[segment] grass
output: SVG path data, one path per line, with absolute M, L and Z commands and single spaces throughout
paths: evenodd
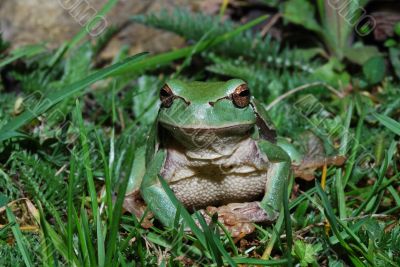
M 84 31 L 53 52 L 38 45 L 5 52 L 0 59 L 0 71 L 14 78 L 13 83 L 22 89 L 18 94 L 2 80 L 0 88 L 0 266 L 26 265 L 31 266 L 190 266 L 194 264 L 209 266 L 238 265 L 261 266 L 348 266 L 398 266 L 400 262 L 400 196 L 398 139 L 400 134 L 398 115 L 400 109 L 398 81 L 389 76 L 382 82 L 348 92 L 345 86 L 339 88 L 342 98 L 317 86 L 284 98 L 269 111 L 279 134 L 288 137 L 300 148 L 310 142 L 303 132 L 311 132 L 320 139 L 328 155 L 347 155 L 345 166 L 328 167 L 325 187 L 320 186 L 321 171 L 316 172 L 317 180 L 308 182 L 293 178 L 288 182 L 280 215 L 273 225 L 258 225 L 255 233 L 237 240 L 226 234 L 220 235 L 220 229 L 226 230 L 214 217 L 209 225 L 199 213 L 190 214 L 175 197 L 161 176 L 160 182 L 179 212 L 173 228 L 166 228 L 155 221 L 151 228 L 146 229 L 141 226 L 142 219 L 124 212 L 122 207 L 124 196 L 135 171 L 135 162 L 157 112 L 157 92 L 164 80 L 172 77 L 180 79 L 223 80 L 232 76 L 250 79 L 256 88 L 254 95 L 265 105 L 273 101 L 268 94 L 282 95 L 299 84 L 314 83 L 316 76 L 299 72 L 291 67 L 264 65 L 262 48 L 256 58 L 236 58 L 220 47 L 235 38 L 235 43 L 248 46 L 251 39 L 249 29 L 264 21 L 266 17 L 261 17 L 218 36 L 208 33 L 198 37 L 196 44 L 157 55 L 140 54 L 130 57 L 122 50 L 109 66 L 99 69 L 93 64 L 98 56 L 97 45 L 84 42 Z M 301 98 L 313 96 L 313 106 L 301 106 Z M 109 1 L 102 12 L 107 12 L 117 1 Z M 318 67 L 319 62 L 308 59 L 308 64 Z M 33 207 L 25 203 L 24 198 L 32 201 Z M 270 57 L 280 57 L 279 52 Z M 187 225 L 192 233 L 184 230 Z M 173 62 L 181 63 L 175 68 Z M 86 60 L 81 55 L 90 55 Z

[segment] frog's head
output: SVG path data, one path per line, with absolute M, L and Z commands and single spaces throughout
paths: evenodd
M 251 103 L 251 97 L 249 89 L 244 81 L 239 79 L 234 79 L 226 82 L 186 82 L 175 80 L 169 81 L 161 88 L 160 93 L 161 106 L 158 118 L 159 123 L 176 137 L 182 141 L 186 142 L 190 141 L 185 136 L 192 136 L 196 133 L 196 139 L 203 138 L 211 133 L 214 134 L 222 134 L 225 136 L 242 136 L 255 126 L 257 119 L 254 109 Z

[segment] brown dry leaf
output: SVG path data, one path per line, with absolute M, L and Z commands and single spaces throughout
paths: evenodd
M 346 156 L 336 156 L 328 157 L 326 156 L 322 141 L 317 136 L 310 132 L 305 132 L 301 137 L 303 144 L 305 148 L 305 155 L 300 165 L 292 165 L 292 169 L 296 178 L 300 178 L 306 181 L 312 181 L 315 177 L 315 170 L 322 168 L 326 164 L 336 166 L 342 166 L 346 160 Z
M 21 230 L 30 231 L 37 231 L 39 228 L 40 215 L 39 212 L 32 202 L 27 198 L 21 198 L 8 203 L 7 206 L 11 209 L 15 216 L 17 221 L 20 226 Z M 6 207 L 2 207 L 0 210 L 0 222 L 4 222 L 4 224 L 9 223 L 6 214 Z M 4 227 L 1 224 L 0 227 Z

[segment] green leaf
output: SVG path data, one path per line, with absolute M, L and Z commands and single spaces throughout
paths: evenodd
M 385 62 L 384 58 L 379 56 L 380 57 L 374 57 L 368 60 L 363 66 L 363 73 L 366 79 L 372 84 L 376 84 L 380 82 L 384 79 L 386 69 Z
M 347 59 L 356 64 L 361 65 L 365 64 L 367 61 L 374 57 L 378 57 L 380 55 L 379 51 L 376 46 L 355 46 L 353 47 L 349 47 L 344 50 L 344 55 Z
M 302 26 L 309 30 L 320 33 L 322 30 L 315 18 L 315 9 L 313 5 L 309 2 L 305 0 L 289 0 L 283 4 L 283 14 L 284 18 L 291 22 Z
M 321 80 L 328 83 L 329 84 L 336 87 L 343 86 L 350 83 L 350 76 L 347 72 L 343 70 L 343 65 L 337 60 L 338 59 L 333 57 L 327 63 L 320 67 L 316 69 L 314 73 L 313 72 L 312 77 L 318 80 Z
M 396 35 L 400 36 L 400 22 L 398 22 L 395 24 L 394 31 L 396 34 Z
M 318 250 L 314 249 L 313 245 L 305 243 L 304 242 L 300 240 L 296 240 L 293 248 L 292 255 L 296 256 L 299 260 L 301 266 L 307 266 L 312 263 L 316 262 L 316 260 L 315 256 Z
M 395 73 L 398 78 L 400 78 L 400 49 L 398 48 L 394 48 L 394 47 L 389 49 L 389 55 L 391 63 L 394 69 Z

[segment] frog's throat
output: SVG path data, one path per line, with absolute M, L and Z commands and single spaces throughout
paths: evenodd
M 230 124 L 222 126 L 210 125 L 196 125 L 184 126 L 176 124 L 171 124 L 167 122 L 161 121 L 159 121 L 160 125 L 161 125 L 165 128 L 171 131 L 175 131 L 177 130 L 187 132 L 188 134 L 192 134 L 194 132 L 202 132 L 206 131 L 221 132 L 227 132 L 234 131 L 242 129 L 249 129 L 253 127 L 254 127 L 255 123 L 251 122 L 247 123 L 235 124 Z
M 239 125 L 241 126 L 219 128 L 217 129 L 194 129 L 173 127 L 173 128 L 167 126 L 160 131 L 161 137 L 161 143 L 167 146 L 181 147 L 181 148 L 188 157 L 194 159 L 214 159 L 231 155 L 242 141 L 250 137 L 252 130 L 251 125 Z

